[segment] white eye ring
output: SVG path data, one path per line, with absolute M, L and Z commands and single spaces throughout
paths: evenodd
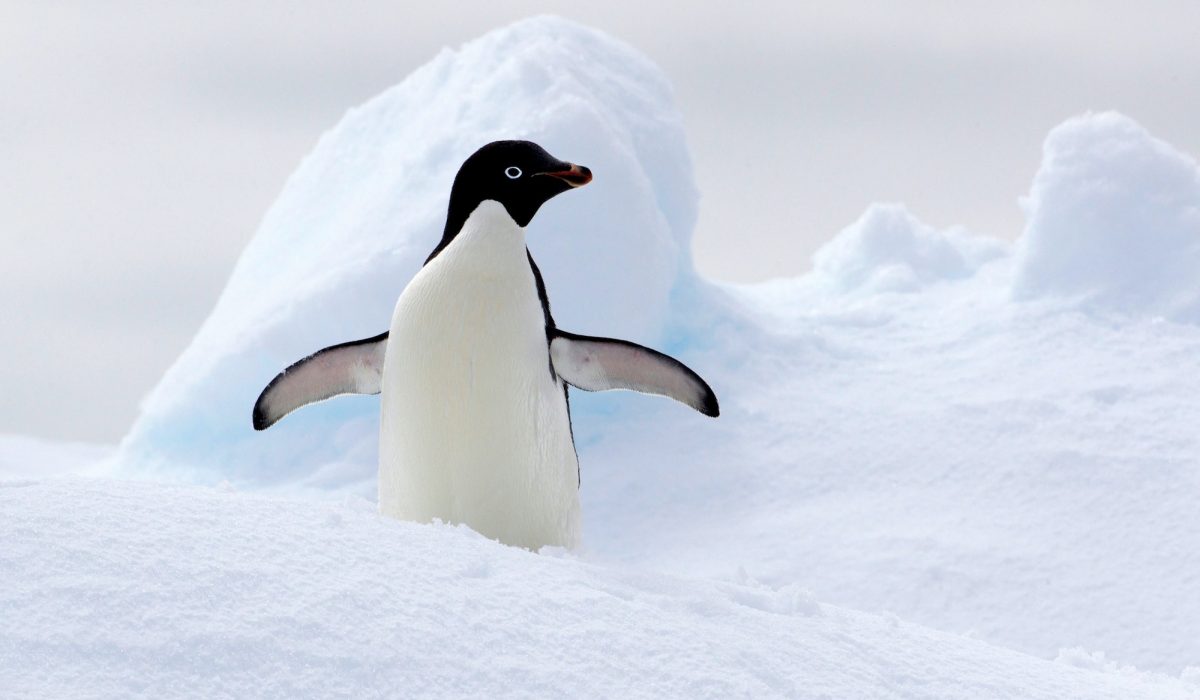
M 514 166 L 510 166 L 504 170 L 504 174 L 510 179 L 516 179 L 521 177 L 522 173 L 521 169 Z

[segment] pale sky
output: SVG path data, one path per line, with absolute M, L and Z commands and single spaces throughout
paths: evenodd
M 1016 199 L 1027 191 L 1046 132 L 1065 118 L 1089 110 L 1118 109 L 1194 157 L 1200 150 L 1200 3 L 991 3 L 759 3 L 735 12 L 732 4 L 619 2 L 562 4 L 518 2 L 408 4 L 395 2 L 15 3 L 10 0 L 0 10 L 0 230 L 4 247 L 0 336 L 0 432 L 114 443 L 125 433 L 143 397 L 188 342 L 211 308 L 247 240 L 293 168 L 344 112 L 400 80 L 438 52 L 522 17 L 553 11 L 627 40 L 656 61 L 674 83 L 687 126 L 702 203 L 693 249 L 699 270 L 716 279 L 746 282 L 805 272 L 812 252 L 875 201 L 902 201 L 926 223 L 1012 239 L 1024 225 Z

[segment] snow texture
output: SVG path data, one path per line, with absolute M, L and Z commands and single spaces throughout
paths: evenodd
M 539 555 L 491 542 L 465 528 L 399 522 L 376 515 L 372 504 L 353 497 L 334 503 L 272 499 L 206 488 L 74 479 L 10 486 L 0 482 L 0 650 L 0 697 L 209 698 L 403 697 L 746 698 L 1188 698 L 1196 695 L 1182 680 L 1118 669 L 1103 671 L 1057 664 L 924 627 L 816 603 L 800 588 L 693 580 L 592 564 L 561 554 Z
M 1026 206 L 1030 222 L 1014 250 L 956 230 L 933 230 L 896 205 L 875 206 L 816 255 L 812 274 L 753 286 L 714 285 L 692 274 L 687 244 L 697 207 L 682 130 L 663 76 L 627 46 L 561 20 L 542 18 L 516 24 L 439 57 L 395 88 L 345 117 L 294 175 L 244 255 L 212 316 L 145 405 L 116 462 L 123 472 L 208 484 L 229 480 L 236 488 L 374 493 L 378 401 L 370 396 L 341 399 L 301 410 L 262 435 L 250 431 L 249 409 L 260 388 L 283 366 L 320 346 L 379 333 L 399 292 L 437 239 L 451 177 L 466 154 L 491 138 L 525 136 L 597 171 L 594 184 L 550 203 L 534 222 L 529 243 L 545 274 L 558 322 L 566 329 L 655 343 L 702 373 L 721 399 L 722 417 L 713 421 L 665 400 L 633 395 L 573 393 L 574 429 L 582 467 L 585 558 L 598 580 L 612 581 L 624 567 L 728 581 L 743 571 L 775 590 L 809 589 L 817 599 L 964 635 L 1039 657 L 1063 674 L 1080 665 L 1151 670 L 1195 680 L 1200 662 L 1200 508 L 1200 329 L 1195 304 L 1199 278 L 1196 164 L 1118 114 L 1088 114 L 1053 130 Z M 883 645 L 860 628 L 818 634 L 807 617 L 779 646 L 798 675 L 759 658 L 762 688 L 818 695 L 816 666 L 840 674 L 821 643 Z M 936 685 L 940 667 L 919 663 L 915 683 L 892 694 L 1001 696 L 1015 692 L 1001 673 L 996 692 Z M 657 627 L 660 644 L 711 644 L 711 653 L 730 653 L 690 617 Z M 457 535 L 421 541 L 407 525 L 376 524 L 399 539 L 387 552 L 455 546 Z M 661 613 L 640 594 L 621 587 L 613 616 Z M 290 626 L 286 619 L 264 618 L 267 628 L 240 627 L 244 652 Z M 376 579 L 346 581 L 336 594 L 390 601 Z M 539 570 L 567 565 L 493 547 L 494 556 Z M 435 559 L 396 572 L 392 586 L 442 571 Z M 546 617 L 555 655 L 572 645 L 562 617 Z M 331 645 L 321 663 L 364 664 Z M 632 646 L 638 654 L 671 665 L 671 652 Z M 512 656 L 532 678 L 546 679 L 545 668 Z M 620 643 L 598 631 L 594 643 L 621 654 Z M 459 680 L 480 683 L 489 671 L 472 666 Z M 255 600 L 275 600 L 278 589 L 254 589 Z M 851 666 L 886 686 L 884 672 Z M 1029 693 L 1048 686 L 1030 669 Z M 508 614 L 480 603 L 480 616 Z M 265 516 L 246 532 L 277 525 Z M 302 587 L 281 573 L 276 585 Z M 361 543 L 362 561 L 379 554 Z M 324 577 L 321 565 L 295 564 Z
M 996 241 L 971 235 L 961 230 L 939 232 L 920 222 L 901 205 L 874 204 L 861 217 L 819 250 L 814 257 L 814 276 L 841 292 L 914 291 L 933 283 L 970 277 L 983 263 L 1006 254 L 1005 246 Z
M 1077 297 L 1093 308 L 1142 315 L 1160 315 L 1193 321 L 1200 320 L 1200 181 L 1200 172 L 1195 161 L 1156 139 L 1130 119 L 1114 112 L 1073 118 L 1052 131 L 1045 142 L 1043 161 L 1025 205 L 1029 220 L 1021 245 L 1015 292 L 1021 298 L 1055 295 Z

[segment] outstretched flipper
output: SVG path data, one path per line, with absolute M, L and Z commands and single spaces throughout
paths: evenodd
M 550 345 L 550 356 L 555 372 L 572 386 L 587 391 L 599 391 L 623 389 L 669 397 L 685 404 L 708 416 L 719 416 L 718 400 L 706 382 L 688 367 L 670 356 L 625 340 L 583 336 L 556 330 Z
M 327 347 L 289 366 L 269 383 L 256 401 L 253 411 L 253 425 L 256 430 L 264 430 L 292 411 L 302 406 L 342 394 L 380 394 L 383 365 L 388 339 L 388 331 L 377 336 Z

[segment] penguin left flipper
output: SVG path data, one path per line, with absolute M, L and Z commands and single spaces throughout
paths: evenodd
M 377 336 L 327 347 L 291 365 L 275 377 L 258 397 L 253 410 L 253 427 L 257 430 L 264 430 L 292 411 L 302 406 L 342 394 L 380 394 L 383 366 L 389 332 L 385 332 Z
M 584 336 L 556 330 L 550 345 L 551 362 L 556 373 L 571 386 L 587 391 L 599 391 L 623 389 L 669 397 L 687 405 L 708 416 L 715 417 L 719 415 L 718 400 L 709 385 L 697 374 L 678 360 L 652 349 L 624 340 Z

